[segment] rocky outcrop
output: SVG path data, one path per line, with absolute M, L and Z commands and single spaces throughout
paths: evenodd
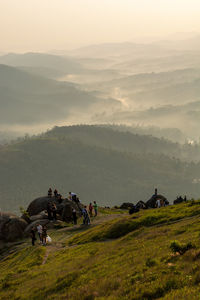
M 20 218 L 15 215 L 11 213 L 0 213 L 0 240 L 12 242 L 23 237 L 24 231 L 28 224 L 24 219 Z
M 123 203 L 120 207 L 120 209 L 129 209 L 135 206 L 133 205 L 135 204 L 128 202 Z
M 31 219 L 32 216 L 35 216 L 41 214 L 41 212 L 45 212 L 47 209 L 49 203 L 55 203 L 57 208 L 57 211 L 58 215 L 62 216 L 64 208 L 66 207 L 65 211 L 70 211 L 69 208 L 69 206 L 77 211 L 77 213 L 81 213 L 80 212 L 83 207 L 80 203 L 76 203 L 67 199 L 59 199 L 55 197 L 41 197 L 32 201 L 29 205 L 27 209 L 27 212 Z M 67 213 L 63 214 L 66 215 L 66 214 Z

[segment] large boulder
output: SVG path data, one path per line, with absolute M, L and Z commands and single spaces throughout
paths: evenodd
M 0 240 L 12 242 L 23 237 L 24 231 L 28 224 L 27 223 L 24 219 L 20 218 L 15 215 L 11 213 L 2 213 L 1 211 L 0 216 Z
M 31 230 L 34 226 L 35 229 L 38 223 L 39 224 L 43 226 L 48 224 L 49 222 L 49 220 L 47 219 L 38 219 L 40 220 L 36 220 L 34 221 L 26 227 L 24 232 L 26 236 L 28 234 L 29 234 Z
M 32 201 L 29 205 L 27 209 L 27 212 L 30 217 L 31 221 L 39 219 L 41 219 L 45 218 L 45 212 L 47 209 L 49 203 L 55 203 L 57 208 L 57 213 L 61 218 L 64 221 L 71 221 L 72 214 L 72 210 L 75 209 L 77 213 L 77 215 L 81 215 L 81 210 L 84 206 L 80 203 L 77 203 L 73 201 L 66 199 L 59 199 L 55 197 L 41 197 Z M 41 218 L 39 216 L 42 214 Z
M 129 209 L 135 206 L 134 205 L 133 203 L 126 202 L 124 203 L 120 206 L 120 209 Z
M 166 207 L 166 205 L 170 205 L 169 204 L 168 200 L 162 195 L 158 194 L 157 195 L 153 195 L 146 203 L 146 207 L 149 208 L 156 208 L 156 203 L 158 199 L 160 199 Z

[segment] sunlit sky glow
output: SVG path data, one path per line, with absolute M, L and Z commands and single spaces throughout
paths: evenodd
M 200 32 L 200 20 L 199 16 L 200 8 L 200 0 L 93 0 L 0 0 L 0 51 L 48 51 L 54 49 L 67 49 L 84 45 L 105 42 L 113 42 L 128 41 L 141 36 L 160 36 L 163 38 L 168 35 L 177 32 Z

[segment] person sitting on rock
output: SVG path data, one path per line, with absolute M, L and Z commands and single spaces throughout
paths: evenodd
M 58 192 L 56 188 L 54 191 L 54 195 L 57 199 L 58 193 Z
M 90 203 L 89 206 L 89 214 L 91 218 L 93 215 L 92 213 L 93 209 L 92 203 Z
M 35 232 L 35 227 L 32 227 L 30 234 L 32 242 L 32 246 L 36 245 L 35 244 L 36 239 Z
M 51 207 L 51 211 L 53 215 L 53 220 L 56 221 L 57 219 L 56 212 L 57 214 L 57 208 L 55 203 L 53 203 Z
M 57 197 L 59 204 L 62 203 L 63 199 L 62 200 L 62 195 L 61 194 L 57 194 Z
M 48 197 L 50 197 L 51 199 L 52 195 L 52 190 L 53 189 L 49 188 L 48 193 Z
M 45 225 L 42 227 L 42 245 L 46 245 L 47 239 L 47 229 Z

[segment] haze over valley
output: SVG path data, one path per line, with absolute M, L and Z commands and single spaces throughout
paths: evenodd
M 22 0 L 21 10 L 14 4 L 15 11 L 10 9 L 9 3 L 3 4 L 4 14 L 0 13 L 3 26 L 0 30 L 0 37 L 5 41 L 0 48 L 0 149 L 1 153 L 0 166 L 0 209 L 10 209 L 10 202 L 13 210 L 17 211 L 20 204 L 25 205 L 39 194 L 46 194 L 49 185 L 56 185 L 64 194 L 73 189 L 79 191 L 83 201 L 87 201 L 87 197 L 97 200 L 99 204 L 112 206 L 126 200 L 135 202 L 148 198 L 156 187 L 169 198 L 170 203 L 178 194 L 186 194 L 190 197 L 197 197 L 200 190 L 200 176 L 199 172 L 200 152 L 200 28 L 195 10 L 188 6 L 188 2 L 183 0 L 181 14 L 177 0 L 173 5 L 158 3 L 154 13 L 151 8 L 150 2 L 144 1 L 140 3 L 126 1 L 127 7 L 120 1 L 110 1 L 109 9 L 102 9 L 108 6 L 104 1 L 98 4 L 87 0 L 87 9 L 92 13 L 87 14 L 85 4 L 80 0 L 78 6 L 72 1 L 49 5 L 47 14 L 45 3 L 34 2 L 32 7 L 26 1 Z M 20 33 L 17 40 L 13 30 L 14 26 L 8 26 L 7 19 L 14 23 L 16 30 Z M 40 8 L 37 21 L 32 17 L 36 7 Z M 188 24 L 183 22 L 188 15 Z M 82 26 L 77 26 L 77 19 Z

